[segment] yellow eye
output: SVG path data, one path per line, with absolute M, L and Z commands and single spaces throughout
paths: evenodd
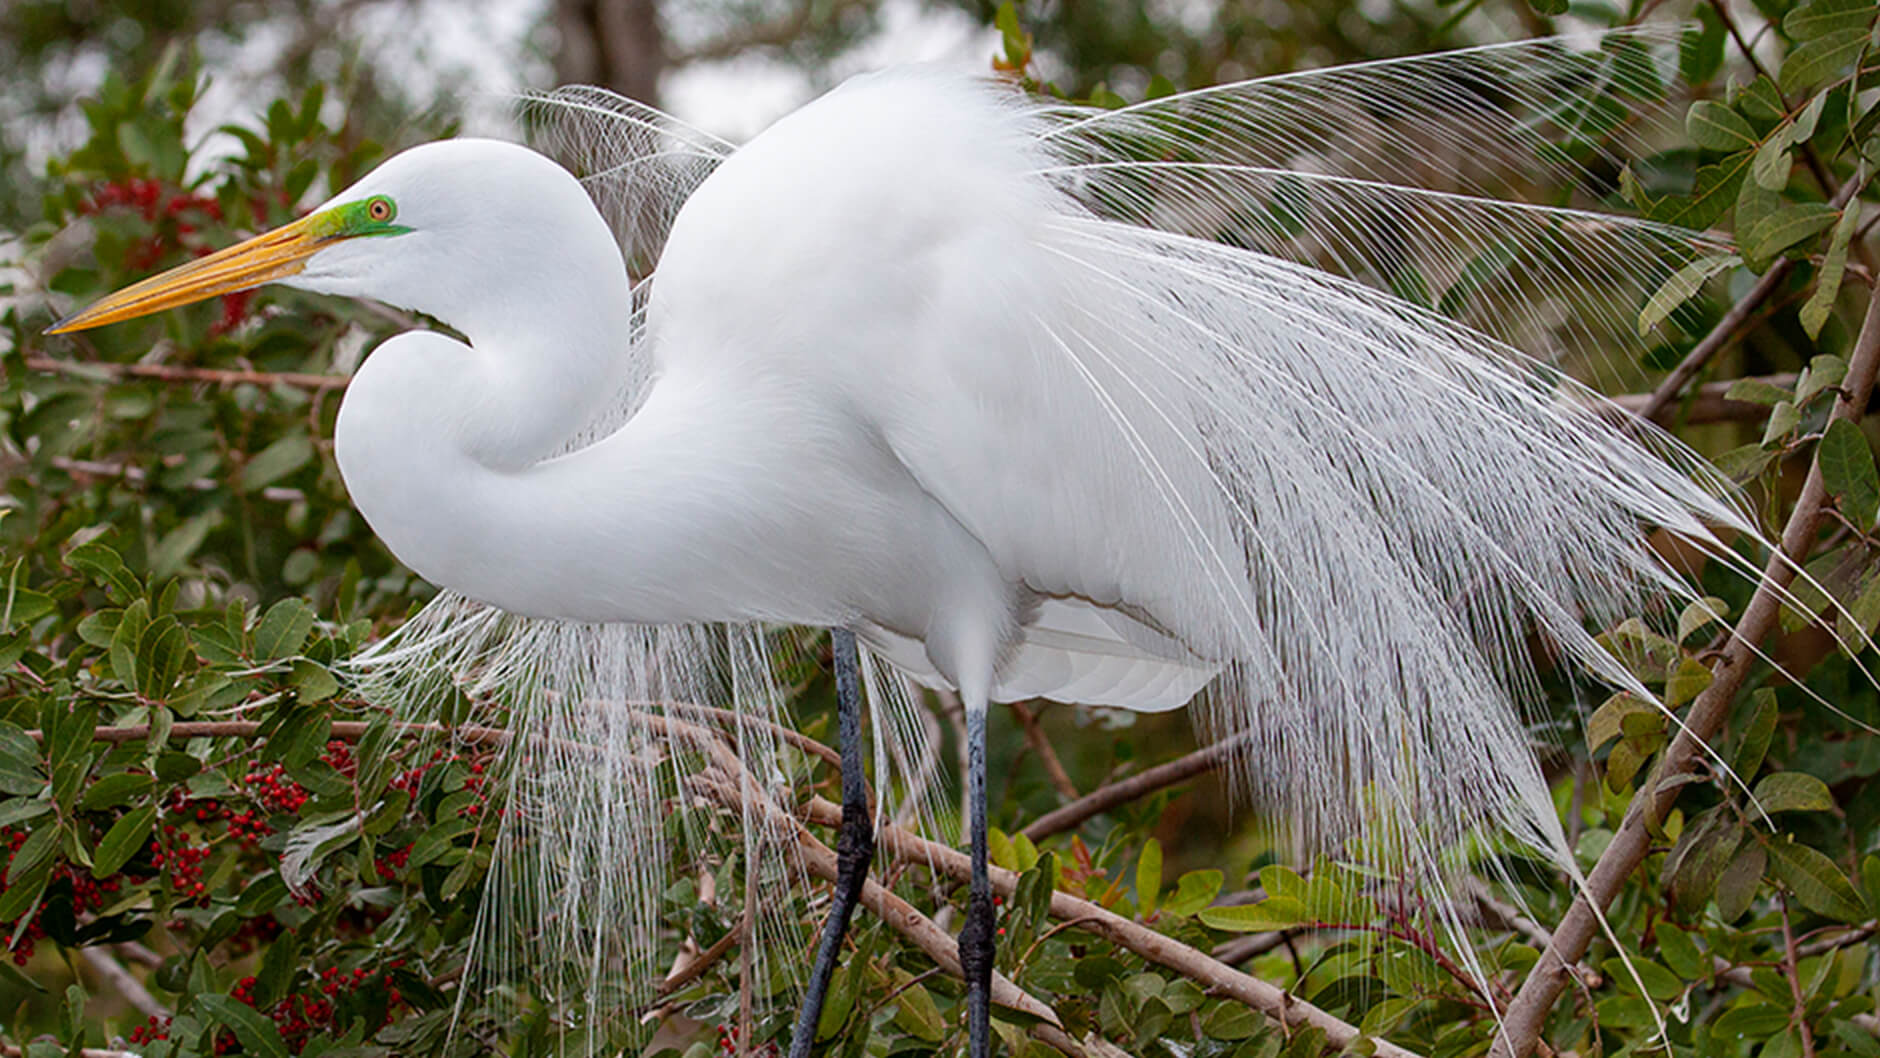
M 374 221 L 383 222 L 390 221 L 395 214 L 395 210 L 390 200 L 385 198 L 375 198 L 369 201 L 367 209 L 369 217 Z

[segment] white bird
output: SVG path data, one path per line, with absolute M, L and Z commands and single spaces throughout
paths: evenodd
M 540 754 L 517 780 L 539 866 L 502 876 L 490 928 L 526 912 L 533 964 L 651 963 L 667 856 L 657 742 L 619 703 L 727 696 L 761 720 L 778 716 L 764 625 L 837 628 L 868 647 L 859 675 L 848 635 L 837 635 L 845 799 L 842 879 L 792 1053 L 808 1054 L 829 969 L 869 859 L 856 684 L 865 678 L 878 707 L 876 777 L 909 754 L 906 703 L 893 674 L 957 691 L 967 707 L 973 881 L 962 944 L 974 1058 L 986 1055 L 992 938 L 986 877 L 984 744 L 988 703 L 1035 697 L 1152 711 L 1196 704 L 1202 731 L 1243 738 L 1241 782 L 1319 848 L 1360 835 L 1395 868 L 1431 875 L 1445 845 L 1482 824 L 1505 827 L 1573 869 L 1520 717 L 1534 691 L 1530 631 L 1584 674 L 1650 696 L 1586 630 L 1688 588 L 1645 543 L 1643 525 L 1669 527 L 1735 562 L 1709 526 L 1755 534 L 1716 473 L 1666 435 L 1603 417 L 1596 398 L 1500 339 L 1526 340 L 1551 357 L 1603 320 L 1580 295 L 1599 286 L 1646 289 L 1709 242 L 1645 222 L 1485 198 L 1514 169 L 1584 170 L 1540 149 L 1554 130 L 1585 133 L 1592 100 L 1657 76 L 1649 34 L 1586 51 L 1550 41 L 1281 77 L 1099 112 L 1026 96 L 1010 85 L 925 67 L 857 77 L 735 150 L 653 112 L 582 89 L 539 101 L 559 150 L 587 164 L 588 184 L 526 147 L 472 138 L 400 153 L 299 221 L 111 295 L 53 328 L 72 331 L 267 282 L 383 301 L 435 316 L 465 337 L 416 330 L 378 346 L 351 381 L 338 416 L 336 458 L 354 502 L 396 557 L 448 593 L 375 660 L 397 677 L 434 668 L 507 697 Z M 762 771 L 775 745 L 763 724 L 738 729 L 742 756 Z M 1447 289 L 1487 334 L 1416 302 Z M 752 871 L 773 851 L 758 832 L 744 837 Z M 635 285 L 628 270 L 658 258 L 654 277 Z M 601 749 L 556 757 L 563 740 Z

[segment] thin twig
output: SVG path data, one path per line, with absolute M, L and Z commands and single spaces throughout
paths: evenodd
M 1798 966 L 1797 950 L 1786 892 L 1778 891 L 1777 896 L 1780 913 L 1783 941 L 1783 958 L 1784 974 L 1789 982 L 1792 1001 L 1791 1023 L 1798 1029 L 1804 1058 L 1815 1058 L 1814 1036 L 1807 1022 L 1806 1002 Z
M 1293 1029 L 1316 1027 L 1325 1032 L 1330 1049 L 1342 1049 L 1360 1040 L 1359 1029 L 1269 983 L 1225 965 L 1198 950 L 1097 905 L 1061 891 L 1052 892 L 1049 915 L 1058 920 L 1082 920 L 1082 928 L 1148 960 L 1187 976 L 1214 994 L 1231 997 Z M 898 860 L 922 864 L 961 882 L 971 878 L 970 858 L 957 850 L 925 839 L 899 827 L 887 825 L 878 832 L 878 847 Z M 810 821 L 832 826 L 840 819 L 840 807 L 825 799 L 813 797 L 806 809 Z M 1009 900 L 1016 895 L 1018 874 L 992 865 L 989 870 L 993 890 Z M 1414 1058 L 1414 1053 L 1384 1040 L 1376 1040 L 1372 1054 L 1389 1058 Z
M 1713 357 L 1747 331 L 1746 325 L 1765 301 L 1783 285 L 1794 266 L 1793 258 L 1781 258 L 1773 263 L 1752 288 L 1732 306 L 1711 330 L 1671 371 L 1637 412 L 1640 418 L 1662 423 L 1664 412 L 1675 403 L 1684 387 Z M 1848 180 L 1832 198 L 1831 207 L 1845 209 L 1862 187 L 1863 180 Z
M 1011 708 L 1023 728 L 1027 744 L 1039 758 L 1052 784 L 1067 801 L 1075 801 L 1080 795 L 1041 727 L 1037 715 L 1023 703 L 1016 702 L 1011 704 Z
M 748 926 L 742 920 L 737 926 L 727 932 L 717 941 L 699 955 L 673 971 L 656 986 L 655 996 L 662 999 L 694 982 L 721 959 L 740 939 Z
M 350 384 L 351 376 L 194 367 L 160 364 L 101 361 L 73 361 L 41 356 L 26 356 L 24 365 L 31 370 L 99 380 L 120 381 L 129 378 L 175 383 L 227 385 L 248 384 L 267 386 L 278 385 L 315 390 L 340 389 Z
M 1090 818 L 1123 804 L 1213 770 L 1226 760 L 1232 752 L 1244 743 L 1246 736 L 1235 736 L 1100 788 L 1033 821 L 1021 833 L 1035 843 L 1049 836 L 1077 827 Z
M 142 486 L 148 479 L 147 471 L 133 464 L 53 456 L 48 462 L 51 467 L 77 477 L 120 479 L 134 485 Z M 260 490 L 260 496 L 271 502 L 293 503 L 304 501 L 306 496 L 302 490 L 278 486 L 268 486 Z M 183 487 L 189 491 L 210 492 L 227 488 L 227 483 L 204 477 L 190 480 Z
M 173 1014 L 166 1006 L 156 999 L 143 983 L 105 950 L 97 947 L 83 947 L 79 949 L 80 957 L 99 980 L 141 1013 L 149 1017 L 165 1018 Z
M 1771 405 L 1728 399 L 1725 395 L 1738 380 L 1703 383 L 1681 407 L 1680 421 L 1688 425 L 1730 421 L 1757 421 L 1767 418 L 1771 410 Z M 1609 398 L 1612 403 L 1641 418 L 1647 418 L 1646 413 L 1657 396 L 1657 391 L 1650 393 L 1622 394 Z M 1799 379 L 1797 373 L 1780 373 L 1766 376 L 1758 376 L 1748 380 L 1791 389 Z
M 1779 553 L 1771 557 L 1753 596 L 1713 668 L 1712 682 L 1699 694 L 1650 781 L 1641 786 L 1619 828 L 1553 934 L 1553 941 L 1539 958 L 1510 1005 L 1490 1053 L 1493 1058 L 1521 1058 L 1533 1049 L 1549 1012 L 1567 984 L 1569 966 L 1581 959 L 1599 927 L 1600 916 L 1649 851 L 1652 831 L 1664 819 L 1683 787 L 1671 781 L 1691 771 L 1701 758 L 1703 748 L 1718 731 L 1758 654 L 1758 645 L 1774 625 L 1785 589 L 1812 549 L 1828 494 L 1817 456 L 1782 535 Z M 1863 412 L 1873 388 L 1876 367 L 1880 362 L 1880 291 L 1875 290 L 1857 339 L 1832 417 L 1850 421 Z

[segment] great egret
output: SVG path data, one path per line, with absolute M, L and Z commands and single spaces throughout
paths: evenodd
M 972 883 L 961 938 L 973 1056 L 987 1055 L 993 935 L 986 858 L 985 744 L 988 703 L 1037 696 L 1146 711 L 1199 704 L 1202 730 L 1243 737 L 1244 784 L 1321 845 L 1359 832 L 1387 859 L 1430 871 L 1441 845 L 1483 823 L 1505 826 L 1574 870 L 1515 705 L 1531 691 L 1530 629 L 1583 672 L 1649 696 L 1585 629 L 1686 586 L 1645 543 L 1641 522 L 1667 527 L 1732 560 L 1707 526 L 1755 534 L 1716 474 L 1666 435 L 1595 414 L 1596 398 L 1497 338 L 1555 343 L 1584 323 L 1571 292 L 1615 281 L 1636 289 L 1710 244 L 1690 233 L 1593 213 L 1487 199 L 1514 167 L 1583 174 L 1549 133 L 1602 141 L 1581 108 L 1614 91 L 1648 99 L 1658 77 L 1649 34 L 1615 34 L 1590 51 L 1546 40 L 1225 86 L 1104 112 L 1027 97 L 1007 85 L 931 68 L 857 77 L 735 151 L 656 114 L 579 89 L 542 100 L 554 136 L 592 170 L 588 183 L 521 145 L 467 138 L 408 149 L 296 222 L 129 287 L 56 324 L 65 333 L 268 282 L 388 302 L 436 316 L 468 340 L 423 330 L 390 338 L 363 363 L 339 410 L 336 457 L 356 505 L 403 563 L 453 592 L 406 630 L 406 658 L 440 648 L 603 751 L 526 775 L 556 817 L 539 819 L 535 910 L 571 933 L 555 954 L 593 959 L 651 943 L 665 847 L 640 733 L 590 703 L 691 693 L 710 650 L 698 622 L 732 622 L 730 684 L 749 709 L 775 709 L 756 622 L 835 628 L 844 796 L 841 875 L 791 1053 L 804 1056 L 873 841 L 861 779 L 860 684 L 877 685 L 877 768 L 903 749 L 890 671 L 958 691 L 967 708 Z M 1417 303 L 1440 284 L 1480 310 L 1477 331 Z M 636 263 L 658 258 L 656 281 L 633 285 L 622 247 Z M 741 732 L 747 759 L 763 759 L 762 729 Z M 1314 264 L 1389 284 L 1402 298 Z M 1405 186 L 1420 171 L 1450 186 Z

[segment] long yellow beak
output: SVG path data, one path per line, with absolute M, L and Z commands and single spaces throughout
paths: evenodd
M 138 317 L 228 293 L 243 290 L 300 273 L 307 257 L 336 240 L 329 226 L 320 224 L 321 214 L 314 214 L 131 285 L 105 297 L 48 328 L 47 334 L 69 333 Z

